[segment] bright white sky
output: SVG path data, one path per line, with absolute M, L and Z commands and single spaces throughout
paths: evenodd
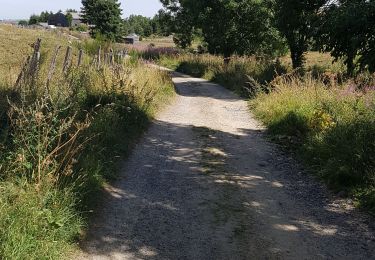
M 81 0 L 0 0 L 0 19 L 25 19 L 29 18 L 31 14 L 38 14 L 42 11 L 46 10 L 56 12 L 59 10 L 65 10 L 69 8 L 80 10 L 81 4 Z M 150 17 L 154 16 L 157 12 L 162 6 L 159 0 L 120 0 L 123 11 L 123 17 L 127 17 L 131 14 L 138 14 Z

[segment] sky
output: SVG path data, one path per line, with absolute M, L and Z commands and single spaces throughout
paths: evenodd
M 31 14 L 38 14 L 41 12 L 46 10 L 56 12 L 60 10 L 65 10 L 71 8 L 79 10 L 81 6 L 81 0 L 0 0 L 0 19 L 25 19 L 29 18 Z M 123 17 L 127 17 L 131 14 L 137 14 L 150 17 L 154 16 L 157 12 L 162 6 L 159 0 L 120 0 L 123 11 Z

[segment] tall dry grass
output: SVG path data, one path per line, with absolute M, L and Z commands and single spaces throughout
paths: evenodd
M 42 55 L 43 59 L 49 59 L 57 45 L 60 45 L 64 47 L 68 46 L 70 41 L 66 34 L 60 31 L 50 31 L 34 29 L 25 29 L 14 26 L 6 25 L 0 25 L 0 87 L 8 86 L 15 82 L 19 72 L 20 64 L 24 62 L 27 56 L 32 52 L 32 48 L 31 44 L 34 43 L 37 38 L 43 39 L 43 48 Z
M 182 54 L 180 55 L 162 55 L 157 62 L 161 65 L 196 77 L 199 77 L 216 82 L 236 92 L 241 95 L 248 96 L 252 96 L 258 91 L 254 89 L 272 80 L 275 76 L 286 72 L 286 68 L 280 63 L 266 58 L 248 57 L 232 57 L 229 64 L 225 65 L 223 61 L 223 57 L 211 55 L 204 55 Z M 254 85 L 255 80 L 261 84 Z
M 375 76 L 360 77 L 341 84 L 330 85 L 324 84 L 322 79 L 316 79 L 310 75 L 303 78 L 295 76 L 278 78 L 272 83 L 275 90 L 268 94 L 260 94 L 251 103 L 255 113 L 261 121 L 267 125 L 273 140 L 284 145 L 296 153 L 311 169 L 325 180 L 333 189 L 354 197 L 361 206 L 367 207 L 370 211 L 375 212 L 375 142 L 373 138 L 375 134 Z
M 218 83 L 246 97 L 253 97 L 259 90 L 269 92 L 267 85 L 276 77 L 286 73 L 294 73 L 292 68 L 290 56 L 279 57 L 276 61 L 266 57 L 254 57 L 256 56 L 243 57 L 233 56 L 228 65 L 224 64 L 223 57 L 214 55 L 204 54 L 203 55 L 184 53 L 166 53 L 158 56 L 153 55 L 155 61 L 161 65 L 196 77 L 201 77 Z M 342 61 L 333 62 L 333 58 L 328 54 L 315 52 L 308 52 L 305 57 L 306 59 L 305 72 L 311 72 L 316 78 L 322 75 L 326 76 L 326 80 L 344 78 L 345 67 Z
M 146 66 L 134 60 L 118 62 L 112 65 L 92 66 L 94 58 L 87 49 L 82 66 L 78 67 L 77 60 L 79 43 L 72 43 L 72 61 L 68 70 L 64 72 L 62 68 L 65 52 L 61 50 L 57 59 L 56 69 L 49 84 L 47 82 L 52 56 L 57 45 L 68 46 L 69 42 L 64 36 L 45 31 L 37 31 L 0 26 L 0 43 L 2 50 L 0 58 L 5 65 L 0 65 L 1 74 L 0 83 L 0 216 L 0 258 L 9 259 L 21 259 L 62 258 L 72 247 L 78 237 L 87 216 L 86 211 L 90 213 L 104 181 L 116 176 L 119 159 L 128 153 L 137 137 L 141 135 L 155 111 L 173 95 L 173 86 L 170 79 L 166 73 Z M 33 50 L 29 45 L 35 41 L 37 37 L 42 37 L 40 68 L 35 80 L 26 80 L 21 82 L 18 88 L 13 87 L 27 55 Z M 85 45 L 93 49 L 98 46 L 94 41 Z M 3 54 L 14 52 L 9 56 Z

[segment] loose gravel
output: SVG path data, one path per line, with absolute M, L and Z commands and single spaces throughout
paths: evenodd
M 264 135 L 264 129 L 252 116 L 245 101 L 219 85 L 178 73 L 171 73 L 178 95 L 173 103 L 160 114 L 124 165 L 120 178 L 106 189 L 105 197 L 88 231 L 87 240 L 82 243 L 82 259 L 272 259 L 375 259 L 375 229 L 373 219 L 355 209 L 349 201 L 335 197 L 317 180 L 303 171 L 293 159 L 282 153 L 278 147 L 268 142 Z

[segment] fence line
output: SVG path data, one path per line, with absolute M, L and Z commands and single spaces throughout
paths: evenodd
M 41 52 L 40 52 L 42 40 L 39 37 L 33 45 L 33 51 L 32 55 L 28 56 L 26 60 L 21 69 L 20 73 L 17 78 L 16 82 L 14 86 L 16 90 L 20 90 L 21 86 L 26 86 L 31 87 L 35 86 L 36 80 L 37 80 L 40 67 Z M 99 70 L 103 68 L 103 66 L 108 66 L 113 68 L 117 63 L 122 63 L 127 56 L 127 50 L 120 50 L 116 52 L 111 48 L 107 53 L 103 52 L 102 47 L 100 46 L 96 55 L 89 60 L 89 65 Z M 50 85 L 54 74 L 56 70 L 57 59 L 62 46 L 56 46 L 48 70 L 46 86 L 46 94 L 48 94 Z M 73 48 L 70 46 L 68 46 L 65 53 L 62 69 L 62 71 L 66 76 L 73 65 Z M 79 49 L 77 63 L 76 68 L 81 67 L 84 61 L 84 51 L 81 49 Z

